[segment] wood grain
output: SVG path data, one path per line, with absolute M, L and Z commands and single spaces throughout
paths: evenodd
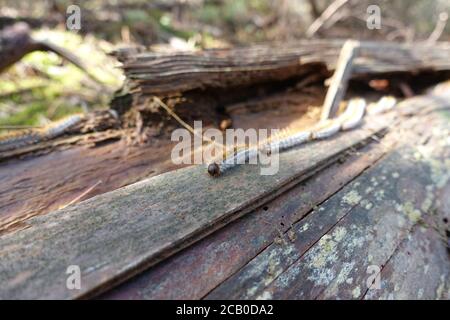
M 90 187 L 101 181 L 86 197 L 89 197 L 111 191 L 149 177 L 177 168 L 172 162 L 168 160 L 173 143 L 169 142 L 142 146 L 132 146 L 121 140 L 97 146 L 93 145 L 77 146 L 73 147 L 68 150 L 56 151 L 41 156 L 0 163 L 0 234 L 6 233 L 26 227 L 25 221 L 31 217 L 48 213 L 64 206 L 77 197 Z
M 195 89 L 218 88 L 227 88 L 252 85 L 265 82 L 286 80 L 301 75 L 305 75 L 305 71 L 318 70 L 324 66 L 330 71 L 335 70 L 339 53 L 345 41 L 339 40 L 303 40 L 292 43 L 256 45 L 250 47 L 227 49 L 207 50 L 195 52 L 171 53 L 153 53 L 149 52 L 125 55 L 123 68 L 128 79 L 130 88 L 133 93 L 154 94 L 164 95 L 176 92 L 182 92 Z M 381 42 L 360 42 L 359 56 L 354 59 L 352 78 L 376 74 L 405 72 L 410 73 L 419 72 L 423 70 L 432 70 L 437 71 L 450 70 L 450 64 L 448 58 L 450 50 L 449 43 L 441 42 L 433 46 L 432 51 L 429 46 L 417 43 L 411 44 L 404 44 Z
M 380 158 L 388 151 L 390 143 L 383 138 L 383 145 L 373 141 L 356 152 L 350 152 L 342 157 L 339 161 L 322 170 L 268 203 L 217 231 L 123 284 L 101 296 L 102 299 L 200 299 L 244 266 L 282 234 L 286 232 L 293 224 L 301 219 L 315 207 L 332 195 Z
M 274 176 L 261 176 L 257 166 L 242 166 L 218 179 L 211 179 L 202 165 L 166 173 L 91 199 L 76 205 L 39 217 L 28 220 L 26 229 L 0 237 L 0 279 L 2 284 L 0 291 L 0 298 L 76 298 L 88 296 L 104 290 L 130 277 L 248 212 L 273 198 L 312 174 L 335 159 L 343 151 L 363 141 L 389 124 L 388 118 L 381 118 L 358 130 L 339 135 L 333 139 L 310 144 L 307 148 L 300 148 L 280 154 L 280 171 Z M 65 285 L 67 268 L 70 264 L 80 266 L 82 273 L 82 290 L 68 290 Z
M 368 278 L 367 268 L 371 265 L 377 266 L 381 269 L 397 250 L 398 246 L 407 238 L 414 225 L 426 218 L 430 213 L 431 206 L 440 189 L 444 188 L 443 181 L 448 181 L 448 177 L 445 173 L 450 149 L 444 141 L 449 137 L 446 129 L 447 119 L 441 116 L 433 121 L 429 117 L 417 130 L 417 134 L 422 132 L 426 124 L 433 123 L 435 131 L 426 149 L 426 156 L 422 157 L 417 154 L 419 149 L 423 151 L 418 139 L 412 141 L 413 146 L 406 146 L 393 152 L 385 159 L 363 174 L 293 226 L 291 230 L 285 233 L 283 241 L 270 245 L 244 267 L 210 293 L 206 298 L 215 299 L 330 299 L 361 299 L 367 291 L 366 282 Z M 402 271 L 408 267 L 406 260 L 398 258 L 395 275 L 391 281 L 387 268 L 385 281 L 392 286 L 396 279 L 407 288 L 415 286 L 407 282 L 416 279 L 417 274 L 401 275 Z M 433 267 L 441 272 L 434 275 L 429 287 L 436 289 L 441 277 L 446 278 L 448 265 L 442 263 L 442 248 L 436 254 L 435 260 L 439 265 Z M 438 244 L 434 244 L 423 250 L 425 255 L 433 255 L 432 248 Z M 387 297 L 387 289 L 379 294 Z M 422 281 L 417 286 L 428 287 Z M 411 137 L 404 136 L 406 141 Z M 434 293 L 433 297 L 440 297 Z
M 364 299 L 371 300 L 377 299 L 384 300 L 427 299 L 439 299 L 448 300 L 450 297 L 449 293 L 450 287 L 449 276 L 450 278 L 450 269 L 447 249 L 441 235 L 434 230 L 425 226 L 417 225 L 399 246 L 382 270 L 380 274 L 380 288 L 373 285 L 368 289 Z

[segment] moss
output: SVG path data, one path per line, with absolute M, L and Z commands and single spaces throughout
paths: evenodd
M 361 290 L 359 286 L 357 286 L 352 292 L 353 299 L 354 298 L 356 299 L 359 298 L 361 294 Z
M 347 204 L 352 206 L 358 204 L 361 200 L 362 198 L 356 190 L 351 190 L 353 191 L 348 192 L 342 199 L 343 202 Z

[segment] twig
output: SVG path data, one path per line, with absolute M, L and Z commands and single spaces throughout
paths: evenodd
M 318 30 L 323 26 L 325 22 L 329 19 L 342 7 L 350 0 L 336 0 L 330 4 L 323 12 L 310 26 L 306 32 L 306 36 L 309 38 L 313 37 Z
M 43 41 L 35 41 L 40 47 L 41 51 L 42 50 L 53 52 L 60 56 L 68 61 L 73 64 L 81 70 L 86 73 L 87 76 L 95 82 L 104 87 L 104 83 L 88 70 L 88 67 L 84 65 L 84 64 L 76 55 L 72 53 L 68 50 L 64 48 L 47 41 L 41 40 Z
M 439 39 L 443 32 L 446 26 L 448 19 L 448 14 L 445 12 L 441 12 L 439 15 L 438 21 L 437 22 L 435 28 L 426 41 L 426 43 L 430 45 L 433 44 Z
M 214 143 L 218 143 L 213 140 L 207 137 L 205 137 L 201 134 L 199 134 L 188 124 L 183 120 L 173 111 L 159 98 L 157 96 L 153 96 L 154 102 L 155 100 L 158 104 L 160 106 L 168 112 L 173 118 L 194 135 L 202 139 L 202 141 L 206 140 L 209 142 Z
M 358 53 L 360 45 L 358 41 L 347 40 L 341 50 L 334 74 L 325 99 L 322 111 L 321 120 L 326 120 L 332 118 L 336 115 L 339 105 L 345 93 L 347 87 L 349 76 L 350 78 L 354 58 Z
M 406 98 L 410 98 L 414 96 L 414 92 L 410 86 L 407 83 L 402 81 L 398 85 L 402 93 Z
M 79 201 L 88 194 L 96 187 L 103 182 L 100 180 L 93 185 L 87 189 L 85 191 L 75 198 L 68 203 L 59 207 L 59 209 L 62 209 L 66 207 Z
M 192 127 L 183 120 L 165 104 L 161 99 L 156 96 L 153 96 L 154 101 L 156 101 L 160 107 L 161 106 L 167 112 L 178 122 L 185 128 L 193 134 L 199 137 L 203 140 L 204 139 L 203 137 L 198 135 Z

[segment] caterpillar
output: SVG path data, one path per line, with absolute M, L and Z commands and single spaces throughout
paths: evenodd
M 325 120 L 317 125 L 314 129 L 311 136 L 312 140 L 315 140 L 328 138 L 332 136 L 337 133 L 340 129 L 341 125 L 340 123 L 334 120 Z
M 302 131 L 300 132 L 294 133 L 294 134 L 283 139 L 280 139 L 270 143 L 263 147 L 263 151 L 267 154 L 270 154 L 272 149 L 278 149 L 278 151 L 282 151 L 301 144 L 311 140 L 311 135 L 313 134 L 309 131 Z
M 0 137 L 0 152 L 14 150 L 25 146 L 34 144 L 38 143 L 42 141 L 49 140 L 57 137 L 61 135 L 68 129 L 74 125 L 80 122 L 85 116 L 81 114 L 75 114 L 55 122 L 53 122 L 46 126 L 46 127 L 34 130 L 21 130 L 20 132 L 16 132 L 12 134 L 7 134 Z
M 395 106 L 397 102 L 395 98 L 392 96 L 386 96 L 381 98 L 378 102 L 374 103 L 370 103 L 367 107 L 367 114 L 370 115 L 375 115 L 381 113 L 386 112 L 390 110 Z
M 43 130 L 42 135 L 44 139 L 52 139 L 62 134 L 68 129 L 82 120 L 84 116 L 81 114 L 76 114 L 67 117 L 61 120 L 52 123 Z
M 238 164 L 243 164 L 247 162 L 252 158 L 257 157 L 259 151 L 256 147 L 252 147 L 247 149 L 241 150 L 237 152 L 232 156 L 227 158 L 223 161 L 219 162 L 220 163 L 213 162 L 209 164 L 207 170 L 210 175 L 216 177 L 222 174 L 226 171 Z
M 354 99 L 349 102 L 346 110 L 342 116 L 340 120 L 341 124 L 341 130 L 350 130 L 355 128 L 362 122 L 363 118 L 366 108 L 366 103 L 364 99 Z
M 23 130 L 22 132 L 11 134 L 5 135 L 0 137 L 0 151 L 6 151 L 22 147 L 31 144 L 39 142 L 40 137 L 39 133 L 35 131 L 29 130 Z
M 233 167 L 237 164 L 244 163 L 252 156 L 256 156 L 260 151 L 269 154 L 275 149 L 282 151 L 292 147 L 300 145 L 309 141 L 316 140 L 325 139 L 333 136 L 339 132 L 353 129 L 359 126 L 362 122 L 365 114 L 370 110 L 370 114 L 378 114 L 392 109 L 396 103 L 396 99 L 390 96 L 381 98 L 377 103 L 369 105 L 366 109 L 366 100 L 359 98 L 350 100 L 344 112 L 336 118 L 323 121 L 320 122 L 311 129 L 294 133 L 280 138 L 284 134 L 278 135 L 279 138 L 264 144 L 261 148 L 255 147 L 240 151 L 229 157 L 225 157 L 225 160 L 218 162 L 213 162 L 208 165 L 208 172 L 211 176 L 216 177 Z

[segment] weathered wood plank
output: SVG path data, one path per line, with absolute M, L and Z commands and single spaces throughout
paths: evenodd
M 96 187 L 85 195 L 82 200 L 131 184 L 143 179 L 185 166 L 174 164 L 170 159 L 170 153 L 175 143 L 171 141 L 169 133 L 172 126 L 169 122 L 161 134 L 150 124 L 151 129 L 138 134 L 136 129 L 102 131 L 84 135 L 75 135 L 15 149 L 7 153 L 0 153 L 0 234 L 13 231 L 25 226 L 24 221 L 33 216 L 45 214 L 63 207 L 94 186 Z M 317 94 L 293 92 L 284 92 L 257 99 L 239 108 L 240 112 L 230 114 L 233 128 L 258 129 L 284 128 L 290 125 L 301 127 L 311 126 L 319 119 L 318 115 L 319 107 L 308 108 L 309 105 L 318 106 L 322 104 L 322 93 L 319 88 Z M 215 106 L 203 106 L 202 100 L 196 95 L 187 99 L 196 103 L 197 112 L 186 119 L 202 120 L 206 130 L 208 121 L 202 115 Z M 104 117 L 89 117 L 88 124 L 81 124 L 80 128 L 73 128 L 74 134 L 85 126 L 96 131 L 109 124 Z M 12 159 L 1 161 L 5 157 L 12 157 Z
M 282 243 L 274 243 L 265 250 L 240 271 L 213 291 L 207 298 L 212 299 L 243 299 L 266 298 L 284 298 L 276 295 L 272 292 L 266 291 L 266 287 L 285 273 L 297 261 L 304 255 L 342 219 L 356 206 L 359 195 L 364 193 L 367 187 L 359 178 L 344 188 L 336 195 L 332 197 L 303 219 L 291 229 L 293 242 L 285 233 Z M 277 291 L 279 295 L 288 293 L 293 281 L 300 281 L 300 270 L 296 269 L 299 274 Z M 312 283 L 307 285 L 303 279 L 302 288 L 307 292 L 313 289 Z M 348 201 L 342 201 L 342 195 L 353 195 L 357 195 L 355 200 L 350 197 Z M 324 260 L 332 256 L 332 252 L 328 252 L 321 255 Z M 299 296 L 296 298 L 315 298 L 314 293 L 304 296 Z M 302 277 L 306 276 L 306 271 L 302 270 Z
M 253 258 L 311 210 L 341 188 L 349 181 L 359 174 L 387 152 L 389 147 L 387 142 L 384 138 L 382 145 L 374 141 L 356 152 L 352 152 L 340 161 L 319 172 L 272 201 L 239 219 L 146 271 L 113 290 L 102 295 L 101 299 L 200 299 L 241 268 Z
M 411 234 L 400 244 L 395 253 L 381 271 L 379 279 L 379 288 L 373 284 L 367 292 L 363 299 L 380 299 L 384 300 L 415 299 L 449 299 L 450 295 L 450 285 L 449 281 L 450 273 L 450 264 L 445 243 L 440 235 L 432 229 L 423 226 L 417 225 Z
M 309 144 L 306 148 L 300 148 L 280 154 L 280 171 L 272 176 L 261 176 L 257 166 L 243 166 L 218 179 L 213 179 L 208 176 L 203 166 L 199 166 L 170 172 L 88 200 L 78 205 L 28 220 L 26 229 L 0 237 L 0 279 L 2 284 L 0 291 L 0 298 L 75 298 L 97 293 L 132 276 L 266 202 L 333 161 L 335 156 L 368 138 L 374 133 L 383 129 L 389 124 L 387 117 L 382 117 L 363 128 L 340 135 L 333 139 Z M 79 265 L 82 271 L 82 290 L 68 290 L 65 285 L 67 268 L 71 265 Z
M 351 259 L 340 258 L 333 265 L 334 270 L 340 271 L 337 278 L 317 297 L 321 299 L 327 299 L 334 297 L 345 299 L 361 299 L 368 288 L 368 281 L 374 270 L 370 271 L 371 266 L 382 270 L 405 240 L 409 237 L 413 227 L 431 215 L 431 207 L 435 197 L 438 183 L 433 173 L 437 166 L 443 169 L 445 165 L 443 157 L 449 155 L 450 148 L 439 150 L 433 154 L 431 158 L 417 161 L 417 153 L 421 147 L 419 143 L 411 148 L 399 150 L 392 164 L 386 162 L 381 164 L 383 168 L 381 175 L 377 177 L 378 185 L 372 184 L 376 191 L 371 201 L 374 205 L 364 216 L 364 210 L 359 208 L 350 214 L 347 221 L 343 222 L 341 226 L 357 226 L 357 231 L 352 230 L 344 240 L 342 248 L 337 250 L 338 257 L 352 248 L 350 244 L 363 239 L 362 248 L 355 247 Z M 432 135 L 433 143 L 438 144 L 444 140 L 442 136 Z M 390 185 L 383 187 L 383 176 L 392 181 Z M 418 270 L 410 269 L 412 279 L 418 276 Z M 405 264 L 395 271 L 404 272 L 409 266 Z M 445 263 L 434 267 L 448 269 L 449 264 Z M 397 284 L 408 286 L 407 278 Z M 435 274 L 433 281 L 440 278 L 440 274 Z M 353 262 L 354 270 L 347 272 Z M 444 127 L 435 126 L 442 131 Z M 395 172 L 400 173 L 397 179 Z M 347 277 L 343 282 L 342 277 Z M 430 241 L 436 240 L 430 237 Z M 352 283 L 346 283 L 352 279 Z
M 327 201 L 321 206 L 292 227 L 291 234 L 287 231 L 283 243 L 271 245 L 241 270 L 213 291 L 207 298 L 272 298 L 276 299 L 289 298 L 361 298 L 365 292 L 368 266 L 372 264 L 382 267 L 410 231 L 412 226 L 427 213 L 425 206 L 429 204 L 431 195 L 430 190 L 437 182 L 438 177 L 444 173 L 449 150 L 446 140 L 446 120 L 441 119 L 440 126 L 429 119 L 425 123 L 432 123 L 436 129 L 440 128 L 441 135 L 435 133 L 432 137 L 435 146 L 444 145 L 440 150 L 436 150 L 432 158 L 417 162 L 417 148 L 411 147 L 397 151 L 364 174 Z M 407 140 L 412 137 L 402 136 Z
M 442 167 L 431 159 L 434 164 L 431 171 L 438 188 L 427 186 L 428 201 L 421 207 L 421 211 L 427 213 L 397 248 L 395 252 L 382 269 L 379 278 L 379 288 L 375 282 L 366 293 L 363 299 L 450 299 L 450 262 L 449 257 L 450 251 L 449 240 L 450 228 L 449 224 L 450 218 L 450 170 L 450 150 L 448 143 L 440 146 L 432 142 L 424 144 L 416 156 L 420 158 L 429 155 L 431 146 L 446 148 L 447 152 L 443 159 L 445 167 Z M 450 113 L 446 116 L 450 119 Z M 432 136 L 425 139 L 433 139 Z M 437 153 L 433 149 L 433 154 Z
M 131 54 L 126 57 L 123 66 L 133 92 L 138 92 L 146 94 L 167 94 L 173 92 L 181 92 L 196 89 L 216 87 L 224 88 L 248 85 L 264 82 L 285 80 L 302 74 L 305 68 L 309 68 L 320 65 L 325 66 L 330 70 L 335 70 L 338 55 L 345 41 L 339 40 L 304 40 L 292 43 L 260 45 L 244 48 L 209 50 L 189 53 L 147 53 Z M 438 43 L 430 51 L 430 47 L 422 44 L 403 44 L 380 42 L 361 42 L 360 55 L 354 59 L 353 76 L 357 77 L 362 75 L 401 72 L 415 72 L 423 70 L 450 70 L 450 65 L 448 58 L 450 47 L 448 43 Z
M 97 185 L 84 199 L 134 183 L 138 181 L 179 167 L 168 160 L 173 143 L 169 142 L 142 146 L 128 146 L 125 140 L 122 140 L 99 146 L 77 146 L 68 150 L 56 151 L 37 157 L 0 163 L 0 235 L 26 226 L 25 221 L 33 216 L 47 213 L 59 209 L 75 199 L 91 186 Z

